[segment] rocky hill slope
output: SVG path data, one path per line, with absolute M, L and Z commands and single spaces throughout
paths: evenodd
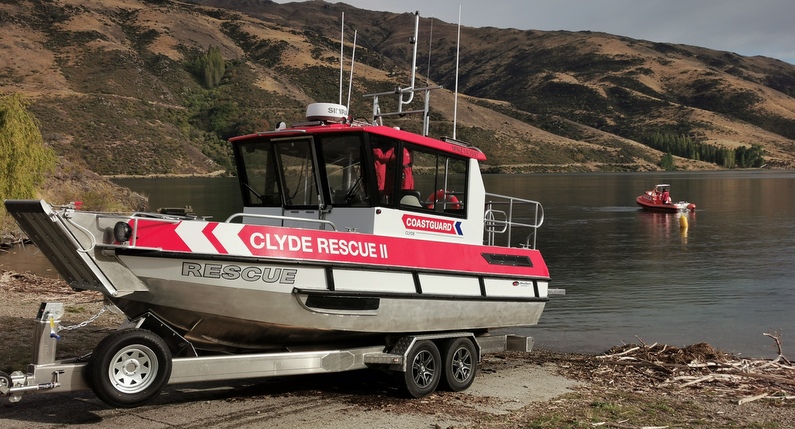
M 271 129 L 280 121 L 301 121 L 306 104 L 315 101 L 339 101 L 339 37 L 342 12 L 347 30 L 344 100 L 345 105 L 353 31 L 358 32 L 350 110 L 358 117 L 369 117 L 373 107 L 362 95 L 407 86 L 413 46 L 407 43 L 414 29 L 414 15 L 366 11 L 340 3 L 311 2 L 278 4 L 265 0 L 24 0 L 0 2 L 0 94 L 22 92 L 29 97 L 47 143 L 54 147 L 64 161 L 103 175 L 204 174 L 233 171 L 225 139 L 237 134 Z M 551 32 L 462 27 L 457 137 L 481 147 L 489 158 L 484 167 L 491 171 L 639 171 L 660 169 L 662 155 L 671 151 L 678 169 L 713 169 L 740 166 L 795 167 L 795 66 L 771 58 L 748 57 L 691 46 L 663 44 L 592 32 Z M 418 46 L 418 85 L 443 85 L 431 97 L 431 136 L 452 134 L 455 74 L 456 24 L 422 18 Z M 206 66 L 214 51 L 223 57 L 222 66 Z M 401 118 L 403 128 L 418 129 L 419 121 Z

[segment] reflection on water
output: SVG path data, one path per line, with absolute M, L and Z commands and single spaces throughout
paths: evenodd
M 0 269 L 5 270 L 28 272 L 43 276 L 54 278 L 60 278 L 60 276 L 50 263 L 40 252 L 38 248 L 32 245 L 19 245 L 6 249 L 0 249 Z
M 536 338 L 536 347 L 565 351 L 599 353 L 612 346 L 631 342 L 664 343 L 676 346 L 705 342 L 727 351 L 755 357 L 773 357 L 776 351 L 764 332 L 780 332 L 785 344 L 795 341 L 795 320 L 789 313 L 795 301 L 795 286 L 791 276 L 795 242 L 795 199 L 790 197 L 795 186 L 795 172 L 752 171 L 748 172 L 490 175 L 483 177 L 489 191 L 539 201 L 545 206 L 545 222 L 538 236 L 538 245 L 545 257 L 553 279 L 552 287 L 566 289 L 566 296 L 553 296 L 538 326 L 519 330 Z M 241 209 L 236 179 L 191 179 L 132 179 L 118 182 L 150 196 L 151 208 L 191 205 L 196 213 L 222 220 Z M 686 215 L 688 229 L 682 230 L 678 214 L 649 213 L 636 208 L 635 197 L 658 183 L 671 183 L 673 200 L 686 200 L 697 204 L 697 211 Z M 37 258 L 26 254 L 16 262 L 0 255 L 0 265 L 4 268 Z
M 148 196 L 150 209 L 154 210 L 164 207 L 174 207 L 181 208 L 189 205 L 197 216 L 209 217 L 217 221 L 222 221 L 226 219 L 232 214 L 242 211 L 242 200 L 237 178 L 178 178 L 156 179 L 117 179 L 113 182 Z

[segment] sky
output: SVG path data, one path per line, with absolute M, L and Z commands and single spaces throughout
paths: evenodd
M 749 56 L 762 55 L 795 64 L 795 1 L 791 0 L 390 0 L 346 0 L 343 2 L 361 9 L 401 13 L 419 11 L 421 17 L 434 17 L 450 23 L 457 23 L 460 6 L 462 26 L 510 28 L 539 30 L 596 31 L 656 42 L 687 44 Z M 287 0 L 276 0 L 287 4 Z

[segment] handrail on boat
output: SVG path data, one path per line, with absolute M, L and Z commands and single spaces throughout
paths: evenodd
M 542 205 L 536 201 L 491 193 L 486 193 L 487 200 L 485 206 L 484 220 L 485 238 L 485 245 L 500 245 L 512 248 L 514 234 L 525 229 L 530 229 L 520 246 L 532 249 L 536 248 L 537 229 L 544 223 L 544 210 Z
M 228 217 L 224 222 L 229 223 L 234 219 L 240 217 L 248 217 L 270 219 L 281 221 L 288 221 L 312 223 L 316 223 L 320 225 L 329 225 L 333 231 L 338 231 L 335 225 L 332 221 L 317 219 L 311 219 L 295 217 L 292 217 L 277 215 L 257 214 L 247 213 L 235 213 Z
M 429 128 L 430 91 L 438 89 L 442 89 L 442 86 L 432 86 L 420 88 L 414 88 L 412 81 L 412 86 L 407 88 L 402 88 L 398 87 L 394 91 L 368 94 L 363 95 L 364 98 L 373 98 L 373 103 L 372 120 L 373 124 L 383 125 L 383 118 L 391 116 L 410 114 L 423 114 L 423 127 L 422 136 L 428 136 Z M 409 93 L 412 100 L 415 93 L 423 93 L 424 103 L 423 109 L 407 110 L 403 110 L 403 105 L 408 103 L 403 101 L 403 94 Z M 397 110 L 392 112 L 382 112 L 379 96 L 395 95 L 397 98 Z

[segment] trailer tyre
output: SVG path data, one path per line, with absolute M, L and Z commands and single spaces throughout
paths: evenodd
M 432 341 L 424 340 L 416 343 L 407 356 L 407 366 L 406 371 L 397 373 L 400 386 L 408 396 L 416 398 L 423 397 L 435 391 L 440 381 L 442 373 L 442 363 L 439 351 L 436 345 Z
M 11 378 L 7 373 L 0 371 L 0 387 L 5 387 L 9 388 L 13 386 L 13 383 Z
M 170 378 L 172 366 L 170 350 L 164 340 L 152 332 L 144 329 L 127 329 L 113 333 L 101 341 L 94 350 L 88 369 L 89 384 L 97 397 L 109 405 L 128 408 L 142 405 L 158 395 Z
M 465 390 L 470 387 L 475 378 L 477 366 L 477 349 L 470 338 L 456 338 L 448 341 L 444 344 L 443 351 L 445 355 L 444 360 L 444 376 L 441 381 L 442 385 L 444 389 L 457 392 Z

